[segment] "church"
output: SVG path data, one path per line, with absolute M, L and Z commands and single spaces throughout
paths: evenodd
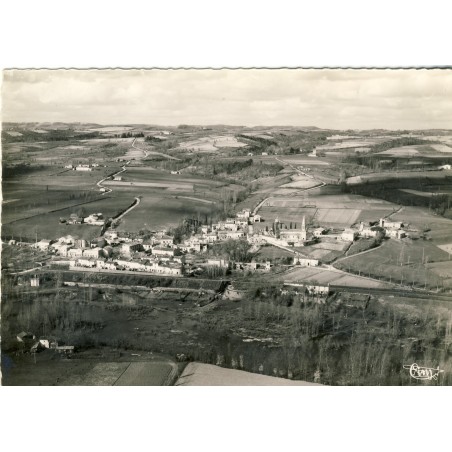
M 299 246 L 303 246 L 308 244 L 306 224 L 305 221 L 305 217 L 303 216 L 302 224 L 300 229 L 285 229 L 280 231 L 280 239 L 286 241 L 288 245 Z

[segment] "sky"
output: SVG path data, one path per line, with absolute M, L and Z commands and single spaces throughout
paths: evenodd
M 2 122 L 91 122 L 101 124 L 152 124 L 174 126 L 181 124 L 206 125 L 221 124 L 251 126 L 312 126 L 335 129 L 365 129 L 380 128 L 396 130 L 403 129 L 452 128 L 452 70 L 342 70 L 297 69 L 199 70 L 5 70 L 3 74 L 2 95 Z

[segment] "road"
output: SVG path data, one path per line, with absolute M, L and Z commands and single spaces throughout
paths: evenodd
M 137 201 L 132 205 L 130 207 L 117 217 L 115 218 L 114 219 L 115 222 L 119 220 L 128 213 L 140 204 L 141 200 L 140 197 L 135 197 L 135 201 Z
M 138 147 L 135 144 L 136 139 L 135 139 L 132 144 L 132 147 L 144 153 L 144 158 L 148 156 L 149 155 L 156 155 L 165 157 L 171 160 L 180 161 L 182 160 L 164 153 L 160 153 L 160 152 L 146 150 Z

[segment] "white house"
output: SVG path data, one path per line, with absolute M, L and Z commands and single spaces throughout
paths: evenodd
M 298 256 L 295 256 L 293 262 L 294 265 L 299 265 L 305 267 L 314 267 L 319 265 L 319 260 L 315 259 L 306 258 Z
M 96 259 L 102 256 L 102 250 L 100 247 L 97 247 L 93 248 L 87 248 L 83 250 L 83 257 L 86 258 L 96 258 Z
M 340 236 L 342 241 L 348 241 L 353 242 L 355 239 L 357 235 L 357 231 L 350 229 L 345 229 Z

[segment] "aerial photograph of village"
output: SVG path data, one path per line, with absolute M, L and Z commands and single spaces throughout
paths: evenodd
M 2 91 L 1 334 L 2 386 L 85 386 L 324 385 L 333 386 L 451 386 L 452 374 L 452 70 L 279 69 L 227 70 L 4 70 Z

